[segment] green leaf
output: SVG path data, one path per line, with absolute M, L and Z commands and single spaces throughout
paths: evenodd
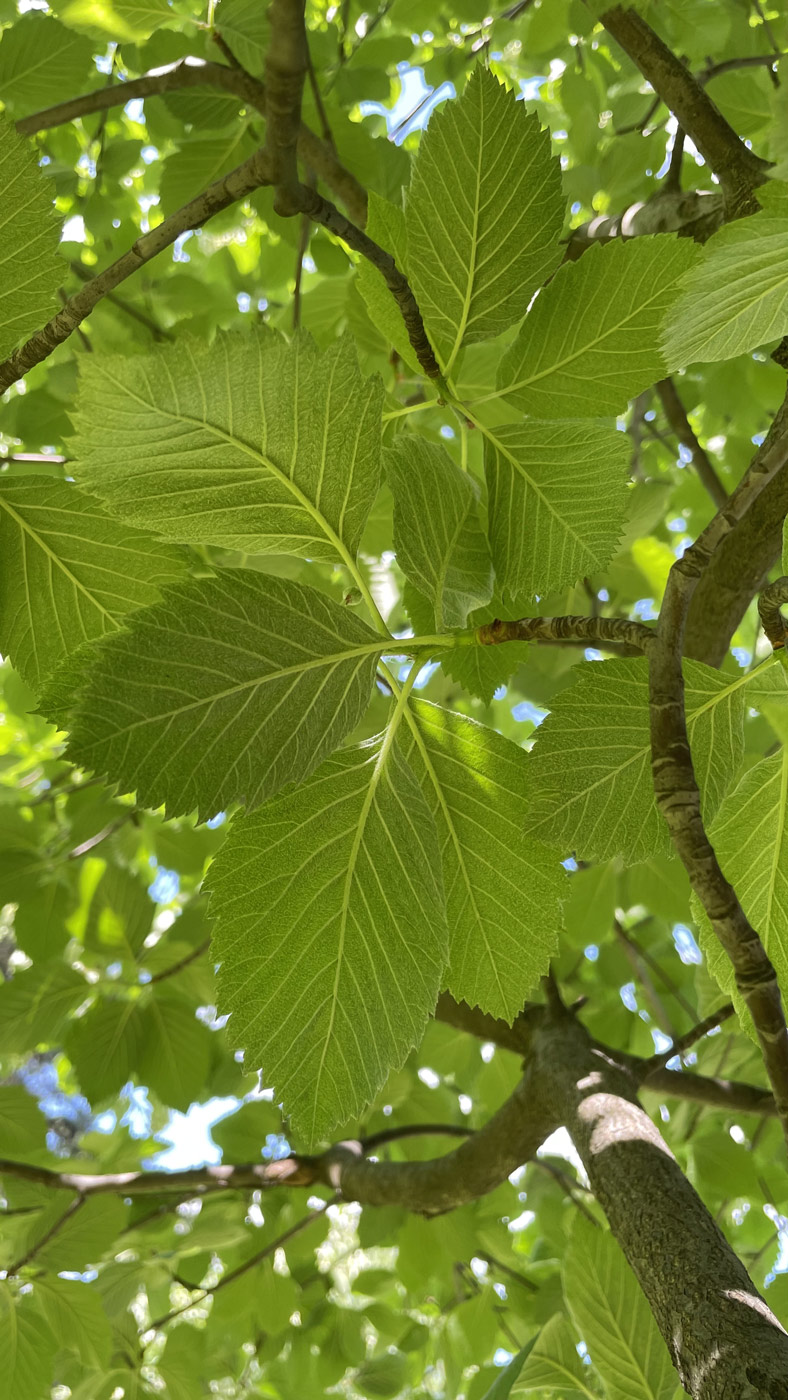
M 311 588 L 246 570 L 221 570 L 215 577 L 167 587 L 164 602 L 133 615 L 128 629 L 98 645 L 73 721 L 68 754 L 80 765 L 108 775 L 126 791 L 136 791 L 141 806 L 166 806 L 168 817 L 196 811 L 205 820 L 235 801 L 254 807 L 286 783 L 303 781 L 361 719 L 372 690 L 376 661 L 386 644 L 352 613 Z
M 233 1163 L 253 1162 L 258 1160 L 269 1134 L 279 1134 L 282 1130 L 281 1113 L 275 1105 L 263 1100 L 255 1100 L 243 1104 L 211 1127 L 210 1132 L 215 1143 L 221 1149 L 224 1160 Z
M 355 1374 L 353 1378 L 354 1386 L 362 1396 L 383 1400 L 388 1400 L 400 1394 L 406 1384 L 408 1377 L 408 1359 L 402 1352 L 394 1351 L 371 1357 Z
M 783 576 L 788 574 L 788 515 L 783 523 L 782 540 L 781 564 Z
M 12 27 L 4 30 L 0 44 L 0 90 L 5 107 L 17 118 L 72 97 L 77 92 L 86 92 L 97 75 L 92 59 L 93 45 L 89 39 L 73 32 L 53 18 L 39 13 L 28 13 L 15 21 Z
M 155 912 L 155 906 L 144 884 L 128 870 L 112 863 L 107 868 L 96 888 L 90 907 L 84 933 L 84 941 L 87 948 L 93 951 L 115 950 L 131 959 L 139 953 L 151 928 Z
M 405 435 L 386 453 L 386 468 L 394 499 L 394 544 L 398 564 L 412 584 L 433 603 L 436 630 L 464 627 L 470 611 L 488 601 L 492 593 L 492 568 L 486 543 L 478 518 L 477 497 L 472 479 L 455 465 L 444 447 Z
M 23 1159 L 38 1155 L 45 1144 L 46 1121 L 35 1099 L 23 1087 L 16 1085 L 0 1085 L 0 1140 L 3 1144 L 3 1150 L 9 1157 Z
M 99 1369 L 104 1368 L 109 1364 L 112 1341 L 109 1322 L 97 1292 L 85 1283 L 53 1277 L 40 1277 L 35 1281 L 35 1295 L 54 1334 L 63 1346 L 76 1352 L 85 1367 Z
M 515 341 L 500 363 L 497 392 L 511 405 L 533 416 L 549 419 L 608 416 L 624 411 L 627 401 L 667 373 L 659 341 L 664 319 L 676 299 L 680 279 L 696 265 L 699 253 L 690 240 L 664 236 L 619 240 L 591 248 L 579 261 L 566 263 L 537 297 Z
M 52 1365 L 56 1341 L 29 1298 L 15 1299 L 8 1282 L 0 1281 L 0 1371 L 7 1394 L 15 1400 L 40 1400 L 49 1390 L 52 1377 Z
M 142 1007 L 139 1018 L 141 1052 L 138 1064 L 138 1078 L 154 1091 L 162 1103 L 184 1113 L 191 1103 L 198 1099 L 205 1086 L 211 1057 L 211 1031 L 195 1016 L 195 1007 L 185 999 L 169 992 L 160 992 Z
M 40 1045 L 54 1045 L 67 1018 L 85 999 L 90 989 L 83 976 L 61 961 L 35 965 L 26 971 L 17 971 L 12 979 L 0 984 L 0 1049 L 3 1053 L 19 1055 Z
M 447 376 L 453 373 L 462 346 L 497 336 L 523 316 L 531 298 L 561 261 L 560 239 L 564 208 L 559 161 L 551 156 L 549 133 L 541 130 L 538 119 L 486 70 L 478 66 L 460 97 L 443 105 L 432 117 L 418 151 L 406 207 L 408 274 L 431 339 Z
M 626 435 L 603 426 L 581 422 L 552 423 L 532 421 L 482 429 L 485 437 L 485 467 L 489 496 L 489 537 L 498 583 L 506 599 L 524 601 L 571 584 L 583 576 L 595 574 L 607 565 L 616 549 L 626 515 L 630 445 Z
M 157 1365 L 166 1384 L 168 1400 L 193 1400 L 202 1387 L 206 1363 L 206 1332 L 191 1326 L 183 1325 L 169 1331 L 163 1356 Z
M 764 213 L 725 226 L 705 245 L 702 264 L 685 277 L 683 294 L 673 306 L 664 335 L 664 355 L 671 368 L 699 361 L 709 362 L 732 358 L 783 336 L 788 330 L 788 220 Z
M 511 1390 L 512 1397 L 535 1391 L 564 1396 L 584 1395 L 597 1400 L 597 1393 L 586 1384 L 587 1367 L 581 1361 L 576 1348 L 576 1339 L 564 1313 L 556 1313 L 546 1323 L 529 1347 L 530 1354 Z
M 527 803 L 524 794 L 528 757 L 522 749 L 493 730 L 460 715 L 427 702 L 411 701 L 408 755 L 434 817 L 441 847 L 450 941 L 449 967 L 445 984 L 455 997 L 511 1022 L 548 967 L 557 945 L 561 901 L 569 890 L 556 852 L 525 835 Z
M 582 858 L 607 859 L 620 852 L 630 863 L 670 849 L 669 834 L 655 804 L 651 779 L 647 660 L 637 659 L 583 663 L 576 668 L 574 683 L 557 696 L 551 712 L 540 727 L 526 767 L 530 833 Z M 745 675 L 733 679 L 697 662 L 686 661 L 684 667 L 688 729 L 705 820 L 710 821 L 735 773 L 743 751 L 744 688 L 752 677 Z
M 48 320 L 55 310 L 57 291 L 66 273 L 66 265 L 57 253 L 60 236 L 59 221 L 53 207 L 55 185 L 38 167 L 35 153 L 29 142 L 17 135 L 12 122 L 0 115 L 0 182 L 4 191 L 3 210 L 0 220 L 3 242 L 3 256 L 0 265 L 0 358 L 7 357 L 14 348 Z M 0 46 L 0 71 L 6 42 L 7 37 Z
M 98 1002 L 81 1017 L 73 1022 L 65 1047 L 76 1073 L 82 1091 L 94 1106 L 120 1091 L 135 1073 L 142 1045 L 139 1003 L 109 998 Z
M 108 34 L 115 42 L 122 41 L 132 42 L 147 39 L 166 21 L 174 19 L 174 13 L 167 0 L 99 0 L 54 0 L 53 9 L 69 28 L 103 37 Z
M 7 651 L 23 678 L 35 689 L 65 656 L 83 643 L 115 631 L 126 612 L 157 601 L 159 585 L 182 575 L 185 561 L 176 550 L 112 519 L 94 497 L 86 495 L 72 485 L 43 478 L 0 480 L 0 623 L 3 651 Z
M 228 173 L 252 155 L 257 145 L 243 123 L 235 122 L 223 136 L 184 139 L 163 164 L 160 191 L 161 206 L 168 213 L 173 213 L 199 194 L 208 185 Z
M 82 1271 L 89 1265 L 100 1262 L 104 1254 L 112 1245 L 127 1219 L 127 1208 L 119 1197 L 98 1194 L 88 1197 L 72 1199 L 71 1206 L 65 1193 L 58 1193 L 58 1198 L 41 1215 L 32 1244 L 41 1239 L 41 1246 L 37 1248 L 35 1258 L 38 1265 L 52 1271 Z
M 373 324 L 415 374 L 421 373 L 414 351 L 411 346 L 403 318 L 396 302 L 379 271 L 368 260 L 361 258 L 357 266 L 356 279 Z M 406 266 L 407 237 L 404 212 L 400 207 L 385 200 L 373 192 L 369 197 L 369 209 L 366 230 L 370 237 L 393 256 L 399 269 L 403 272 Z
M 526 1360 L 532 1352 L 541 1334 L 536 1333 L 517 1353 L 503 1370 L 483 1396 L 481 1400 L 507 1400 L 510 1395 L 517 1392 L 513 1388 Z
M 759 934 L 783 990 L 788 988 L 788 718 L 776 703 L 763 701 L 760 706 L 783 741 L 780 751 L 749 768 L 722 803 L 708 831 L 723 872 L 734 887 L 747 918 Z M 699 901 L 695 897 L 692 910 L 700 928 L 700 939 L 710 971 L 720 986 L 732 996 L 745 1025 L 751 1028 L 750 1016 L 736 988 L 735 974 L 729 958 L 722 948 Z
M 255 0 L 222 0 L 215 13 L 215 27 L 227 43 L 241 66 L 254 74 L 262 74 L 269 40 L 270 29 L 267 10 Z
M 308 783 L 237 822 L 206 876 L 215 921 L 213 952 L 220 963 L 218 1008 L 232 1013 L 228 1032 L 244 1048 L 248 1067 L 261 1066 L 301 1138 L 311 1145 L 360 1112 L 419 1039 L 435 1003 L 446 961 L 447 933 L 439 878 L 440 856 L 433 820 L 412 772 L 397 749 L 391 726 L 386 734 L 329 758 Z
M 379 484 L 381 384 L 360 375 L 352 342 L 345 338 L 321 353 L 304 333 L 287 345 L 279 335 L 261 327 L 253 333 L 219 333 L 212 345 L 185 337 L 144 357 L 82 356 L 74 451 L 75 474 L 86 488 L 95 490 L 115 515 L 168 538 L 214 544 L 251 553 L 292 553 L 314 559 L 353 557 Z
M 672 1400 L 676 1387 L 676 1376 L 666 1347 L 645 1299 L 619 1247 L 611 1234 L 576 1215 L 570 1246 L 564 1259 L 563 1276 L 566 1300 L 579 1334 L 586 1342 L 594 1365 L 603 1380 L 608 1400 Z

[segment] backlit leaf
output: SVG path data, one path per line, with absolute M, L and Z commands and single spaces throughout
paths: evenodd
M 550 714 L 539 729 L 526 771 L 529 805 L 528 828 L 533 835 L 556 844 L 566 853 L 603 860 L 620 853 L 633 862 L 670 849 L 669 833 L 656 807 L 651 779 L 648 695 L 648 664 L 645 659 L 622 660 L 582 663 L 576 670 L 574 683 L 557 696 Z M 686 661 L 684 666 L 688 728 L 705 820 L 710 821 L 736 771 L 742 754 L 746 675 L 733 679 L 697 662 Z
M 164 602 L 132 616 L 129 630 L 105 640 L 97 650 L 73 719 L 69 750 L 76 763 L 108 775 L 126 791 L 136 791 L 141 804 L 152 807 L 166 805 L 168 817 L 196 810 L 202 819 L 211 817 L 234 801 L 254 806 L 286 783 L 303 780 L 360 720 L 370 696 L 381 641 L 359 618 L 311 588 L 244 570 L 223 570 L 213 578 L 167 587 Z
M 492 569 L 487 544 L 479 524 L 477 498 L 471 479 L 456 466 L 445 449 L 415 437 L 400 437 L 386 455 L 386 468 L 394 499 L 394 543 L 398 564 L 412 584 L 432 601 L 435 630 L 464 627 L 469 611 L 488 601 L 492 592 Z
M 407 270 L 428 331 L 447 376 L 453 372 L 462 346 L 494 337 L 521 318 L 533 294 L 560 263 L 563 202 L 558 161 L 551 155 L 549 134 L 541 130 L 538 120 L 488 71 L 478 66 L 460 97 L 446 103 L 433 115 L 418 152 L 406 206 Z
M 0 358 L 4 357 L 49 319 L 56 307 L 57 291 L 66 273 L 66 264 L 57 252 L 60 235 L 59 221 L 52 204 L 56 190 L 53 182 L 39 169 L 32 145 L 17 134 L 11 121 L 0 115 L 0 185 L 4 192 L 0 228 L 4 253 L 0 262 Z M 15 32 L 7 29 L 0 50 L 0 74 L 6 45 Z M 7 91 L 0 81 L 3 100 L 7 101 Z
M 569 890 L 557 853 L 526 835 L 526 754 L 521 748 L 494 731 L 454 712 L 426 702 L 410 701 L 409 757 L 436 822 L 441 847 L 450 939 L 450 957 L 446 985 L 455 997 L 511 1021 L 546 970 L 557 946 L 561 900 Z
M 381 384 L 361 377 L 352 343 L 345 338 L 321 353 L 306 334 L 288 344 L 273 331 L 261 327 L 252 333 L 219 333 L 212 344 L 185 338 L 141 358 L 83 357 L 73 453 L 78 463 L 74 475 L 123 519 L 171 539 L 204 542 L 252 553 L 287 552 L 318 559 L 353 556 L 379 484 Z
M 260 1066 L 303 1143 L 318 1142 L 360 1112 L 416 1043 L 433 1008 L 445 966 L 447 935 L 439 874 L 440 856 L 434 824 L 415 778 L 396 746 L 384 736 L 330 757 L 309 782 L 234 823 L 230 837 L 210 867 L 206 880 L 212 899 L 214 955 L 219 963 L 219 1010 L 232 1012 L 228 1033 L 244 1049 L 248 1068 Z
M 629 400 L 667 373 L 659 339 L 665 317 L 676 299 L 680 279 L 695 265 L 700 254 L 690 240 L 662 236 L 613 242 L 592 248 L 577 262 L 567 262 L 539 294 L 514 343 L 499 363 L 498 390 L 509 404 L 538 418 L 602 417 L 623 412 Z
M 126 612 L 158 600 L 159 586 L 183 573 L 184 561 L 175 549 L 111 518 L 97 500 L 68 483 L 38 478 L 0 480 L 0 622 L 3 648 L 30 685 L 36 688 L 61 660 L 83 643 L 115 631 Z
M 579 421 L 557 423 L 530 421 L 483 429 L 485 437 L 485 466 L 489 496 L 489 539 L 499 585 L 507 600 L 529 601 L 536 595 L 561 588 L 605 567 L 615 551 L 626 515 L 629 444 L 625 435 L 612 429 Z

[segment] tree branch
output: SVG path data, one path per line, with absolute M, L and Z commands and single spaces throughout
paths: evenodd
M 753 598 L 764 584 L 769 571 L 780 554 L 783 521 L 788 511 L 788 472 L 779 472 L 768 482 L 755 502 L 717 548 L 692 597 L 687 621 L 685 655 L 718 667 L 726 655 L 731 637 Z M 780 442 L 788 443 L 788 395 L 772 422 L 760 452 L 768 452 Z
M 302 93 L 307 70 L 307 49 L 304 16 L 304 0 L 273 0 L 270 7 L 271 37 L 266 51 L 265 68 L 267 82 L 266 101 L 266 149 L 271 165 L 275 190 L 274 207 L 281 216 L 290 216 L 298 211 L 297 194 L 299 183 L 297 161 L 297 143 L 301 120 Z
M 558 643 L 578 644 L 583 646 L 612 643 L 621 654 L 640 655 L 648 651 L 655 638 L 655 632 L 643 623 L 623 618 L 611 618 L 575 615 L 551 618 L 539 617 L 505 621 L 497 619 L 478 628 L 477 639 L 480 645 L 495 645 L 510 641 L 534 641 L 551 644 Z
M 682 662 L 684 628 L 693 592 L 717 549 L 748 511 L 766 485 L 788 466 L 788 433 L 764 443 L 726 505 L 670 570 L 657 627 L 656 641 L 649 651 L 652 770 L 656 799 L 691 882 L 734 969 L 737 987 L 752 1016 L 786 1137 L 788 1142 L 788 1036 L 777 977 L 758 935 L 746 917 L 735 891 L 723 874 L 704 828 L 686 724 Z
M 762 1116 L 776 1116 L 777 1110 L 773 1095 L 767 1089 L 737 1081 L 722 1080 L 665 1068 L 650 1068 L 641 1084 L 641 1089 L 730 1111 L 756 1113 Z M 530 1049 L 537 1012 L 541 1015 L 542 1008 L 526 1007 L 512 1026 L 462 1002 L 457 1002 L 449 993 L 442 993 L 436 1006 L 435 1019 L 521 1056 L 527 1054 Z M 636 1081 L 642 1079 L 642 1067 L 646 1062 L 640 1058 L 598 1046 L 603 1053 L 628 1065 Z
M 665 1051 L 643 1062 L 641 1071 L 643 1078 L 647 1078 L 652 1069 L 663 1068 L 673 1058 L 684 1053 L 711 1031 L 716 1029 L 735 1014 L 732 1003 L 728 1003 L 705 1018 L 683 1034 L 673 1038 L 671 1046 Z
M 752 200 L 752 190 L 766 179 L 769 164 L 750 151 L 709 97 L 704 88 L 650 27 L 636 10 L 616 6 L 602 13 L 601 22 L 670 109 L 722 186 L 731 215 L 747 212 Z
M 695 1400 L 726 1400 L 747 1395 L 752 1400 L 784 1400 L 788 1394 L 788 1335 L 758 1293 L 746 1271 L 673 1156 L 653 1122 L 639 1106 L 630 1076 L 595 1047 L 576 1021 L 547 1021 L 535 1038 L 533 1058 L 546 1097 L 554 1103 L 580 1154 L 592 1189 L 646 1297 L 684 1387 Z
M 728 499 L 728 494 L 705 450 L 701 445 L 689 421 L 686 411 L 677 391 L 673 380 L 669 377 L 657 382 L 655 387 L 658 394 L 668 423 L 682 445 L 690 452 L 693 464 L 700 480 L 718 509 L 724 506 Z
M 417 302 L 407 279 L 397 266 L 393 257 L 341 213 L 338 209 L 315 190 L 301 184 L 293 195 L 295 207 L 289 212 L 303 214 L 341 239 L 352 249 L 362 255 L 380 272 L 400 309 L 411 345 L 422 368 L 429 378 L 436 379 L 440 376 L 440 369 L 428 338 Z
M 268 163 L 263 152 L 258 150 L 247 161 L 219 180 L 148 233 L 141 235 L 118 260 L 88 283 L 40 330 L 0 365 L 0 394 L 8 388 L 31 368 L 45 359 L 70 336 L 104 296 L 177 239 L 185 231 L 201 226 L 214 215 L 263 185 L 270 183 Z
M 29 135 L 132 100 L 197 86 L 213 86 L 232 93 L 265 116 L 266 110 L 266 89 L 263 83 L 240 67 L 232 67 L 219 63 L 185 59 L 169 67 L 123 83 L 118 83 L 27 116 L 16 123 L 16 130 L 23 135 Z M 366 224 L 367 195 L 362 185 L 340 162 L 335 151 L 302 122 L 298 134 L 298 154 L 344 205 L 355 222 L 362 227 Z
M 758 603 L 758 609 L 765 635 L 775 650 L 784 648 L 788 633 L 788 626 L 779 608 L 788 602 L 788 578 L 783 576 L 767 586 L 761 594 Z

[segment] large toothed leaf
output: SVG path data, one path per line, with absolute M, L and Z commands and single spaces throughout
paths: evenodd
M 2 254 L 0 258 L 0 358 L 6 357 L 16 346 L 50 318 L 57 304 L 57 291 L 64 278 L 66 265 L 57 253 L 61 229 L 53 205 L 55 186 L 38 166 L 36 155 L 29 141 L 19 136 L 7 116 L 0 116 L 0 187 L 3 191 L 0 231 Z M 6 29 L 1 53 L 14 32 Z
M 97 500 L 69 483 L 39 477 L 0 479 L 0 648 L 34 689 L 63 659 L 81 645 L 116 629 L 126 612 L 157 601 L 160 585 L 179 577 L 185 566 L 179 551 L 111 518 Z
M 284 552 L 320 559 L 353 556 L 379 483 L 380 413 L 383 392 L 379 380 L 362 378 L 351 341 L 343 339 L 321 353 L 306 334 L 287 343 L 274 332 L 261 327 L 253 332 L 220 333 L 212 344 L 182 338 L 143 357 L 83 357 L 73 451 L 78 482 L 99 495 L 117 516 L 171 539 L 209 543 L 251 553 Z
M 487 544 L 479 522 L 477 498 L 471 479 L 458 468 L 443 447 L 411 436 L 399 438 L 386 455 L 386 468 L 394 499 L 394 544 L 399 566 L 410 581 L 432 604 L 436 630 L 464 626 L 469 612 L 488 601 L 492 593 L 492 568 Z
M 447 374 L 452 374 L 462 346 L 492 338 L 522 317 L 532 296 L 562 260 L 560 239 L 564 209 L 559 161 L 551 156 L 549 133 L 541 131 L 538 119 L 481 66 L 473 73 L 462 95 L 434 112 L 419 149 L 406 206 L 407 270 L 430 336 Z
M 788 330 L 788 220 L 765 213 L 725 226 L 707 243 L 700 266 L 685 281 L 683 294 L 673 308 L 664 336 L 664 354 L 671 367 L 702 361 L 717 361 L 735 357 L 783 336 Z
M 607 427 L 581 422 L 552 423 L 531 421 L 485 429 L 485 466 L 489 496 L 489 539 L 498 582 L 506 600 L 526 600 L 573 583 L 606 567 L 616 549 L 626 515 L 629 444 L 625 435 Z
M 557 696 L 552 712 L 540 727 L 533 750 L 528 757 L 527 786 L 529 797 L 528 827 L 532 834 L 582 858 L 605 860 L 619 853 L 632 862 L 670 849 L 669 833 L 656 807 L 651 780 L 647 661 L 635 659 L 585 663 L 577 668 L 575 682 Z M 686 661 L 684 669 L 688 729 L 705 820 L 710 821 L 736 771 L 743 749 L 743 718 L 747 677 L 732 679 L 700 663 Z
M 585 1340 L 595 1368 L 603 1380 L 605 1393 L 612 1400 L 672 1400 L 676 1392 L 676 1377 L 669 1353 L 644 1296 L 618 1244 L 610 1234 L 579 1215 L 573 1222 L 571 1243 L 564 1260 L 563 1275 L 565 1296 L 578 1333 Z
M 538 296 L 513 344 L 501 361 L 498 377 L 498 392 L 510 405 L 541 418 L 599 417 L 623 412 L 629 400 L 667 372 L 660 342 L 663 324 L 678 295 L 680 280 L 701 256 L 690 240 L 661 236 L 613 242 L 590 249 L 579 261 L 565 264 Z
M 235 801 L 254 807 L 286 783 L 304 780 L 359 721 L 369 700 L 381 640 L 350 612 L 311 588 L 244 570 L 222 570 L 215 577 L 167 587 L 162 603 L 133 615 L 127 629 L 98 645 L 71 722 L 70 756 L 77 764 L 107 775 L 125 791 L 136 791 L 142 806 L 166 805 L 168 817 L 195 810 L 206 819 Z
M 409 745 L 409 756 L 434 817 L 440 839 L 450 938 L 449 966 L 446 985 L 455 997 L 511 1021 L 546 970 L 557 946 L 561 898 L 567 893 L 565 872 L 555 851 L 526 836 L 525 752 L 514 743 L 475 721 L 427 702 L 410 701 L 411 724 L 402 737 Z
M 265 1082 L 274 1085 L 301 1143 L 314 1144 L 361 1111 L 418 1040 L 435 1003 L 446 961 L 447 932 L 439 873 L 440 857 L 434 824 L 416 780 L 395 744 L 381 736 L 361 746 L 337 753 L 304 785 L 237 821 L 207 876 L 215 922 L 213 948 L 220 965 L 219 1010 L 232 1012 L 228 1032 L 245 1049 L 248 1068 L 262 1066 Z

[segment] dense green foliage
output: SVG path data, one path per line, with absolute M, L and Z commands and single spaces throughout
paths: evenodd
M 785 370 L 769 356 L 788 329 L 788 111 L 778 63 L 727 63 L 788 49 L 788 6 L 727 0 L 654 6 L 662 37 L 703 79 L 729 124 L 776 166 L 755 211 L 700 243 L 671 231 L 575 247 L 570 231 L 681 189 L 720 192 L 694 146 L 670 160 L 677 124 L 582 0 L 522 2 L 491 20 L 474 0 L 387 0 L 378 11 L 309 2 L 307 22 L 314 81 L 305 85 L 302 116 L 370 194 L 367 231 L 406 272 L 442 373 L 426 378 L 380 270 L 306 216 L 283 217 L 263 184 L 154 256 L 4 396 L 0 424 L 0 1040 L 0 1158 L 30 1167 L 95 1175 L 152 1169 L 171 1130 L 187 1166 L 203 1163 L 183 1124 L 207 1121 L 225 1164 L 258 1163 L 407 1125 L 481 1129 L 519 1082 L 519 1057 L 432 1017 L 441 991 L 511 1024 L 549 969 L 593 1037 L 649 1058 L 733 997 L 737 1012 L 685 1054 L 683 1071 L 767 1086 L 763 1061 L 730 964 L 676 854 L 651 788 L 648 661 L 616 646 L 481 645 L 478 629 L 500 617 L 656 618 L 670 568 L 716 513 L 688 440 L 703 443 L 725 493 L 737 484 L 785 395 Z M 0 1169 L 0 1374 L 13 1400 L 347 1396 L 502 1397 L 507 1393 L 668 1400 L 682 1393 L 662 1339 L 565 1136 L 486 1196 L 428 1221 L 399 1204 L 363 1208 L 285 1184 L 258 1190 L 81 1193 Z M 187 59 L 225 62 L 214 35 L 258 78 L 272 37 L 261 0 L 62 0 L 22 13 L 0 0 L 0 175 L 4 190 L 0 268 L 0 354 L 11 355 L 99 270 L 254 153 L 265 135 L 262 115 L 229 88 L 189 83 L 21 134 L 13 125 L 48 107 Z M 727 874 L 788 992 L 788 681 L 749 604 L 721 666 L 685 661 L 686 718 L 705 821 Z M 788 1179 L 778 1119 L 645 1090 L 646 1108 L 775 1313 L 788 1327 L 788 1286 L 777 1266 Z M 375 1149 L 393 1163 L 429 1159 L 453 1143 L 414 1134 Z M 670 374 L 690 422 L 679 430 L 656 385 Z M 431 105 L 404 100 L 416 69 L 442 102 Z

